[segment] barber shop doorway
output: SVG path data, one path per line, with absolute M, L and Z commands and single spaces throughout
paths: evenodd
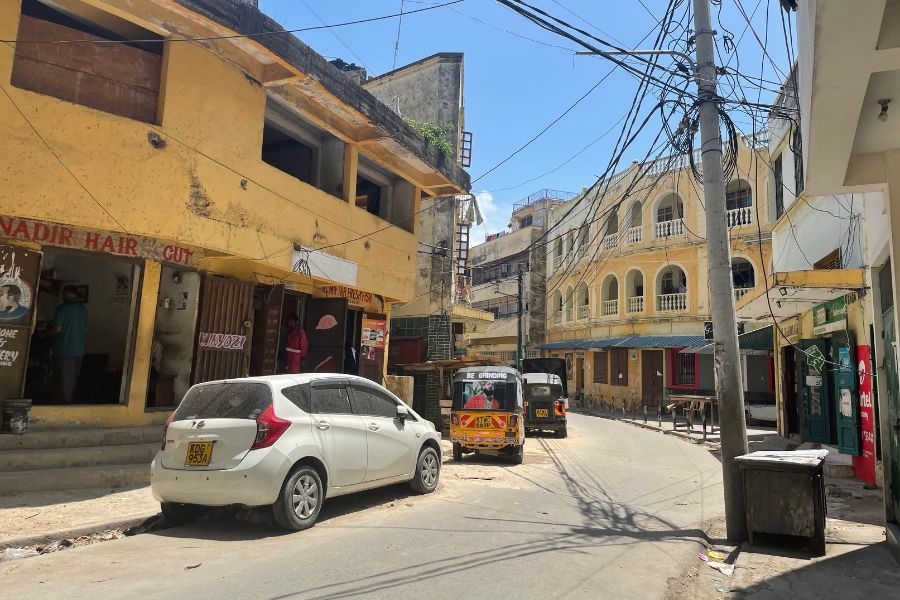
M 107 255 L 70 251 L 45 249 L 36 302 L 36 318 L 25 381 L 25 397 L 31 398 L 35 405 L 102 404 L 121 404 L 126 397 L 132 363 L 133 348 L 142 272 L 138 262 Z

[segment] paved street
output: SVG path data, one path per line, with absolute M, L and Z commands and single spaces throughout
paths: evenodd
M 705 449 L 667 436 L 599 418 L 571 414 L 569 439 L 528 438 L 524 466 L 468 456 L 462 464 L 445 463 L 440 491 L 425 497 L 412 496 L 403 486 L 327 501 L 319 523 L 309 531 L 286 535 L 270 526 L 227 517 L 5 564 L 0 574 L 3 598 L 174 598 L 283 598 L 408 597 L 414 594 L 434 597 L 573 598 L 663 598 L 669 578 L 677 576 L 694 551 L 704 523 L 722 514 L 720 463 Z

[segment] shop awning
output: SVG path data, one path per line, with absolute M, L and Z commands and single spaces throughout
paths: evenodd
M 708 343 L 702 336 L 682 335 L 680 336 L 634 336 L 615 338 L 588 340 L 581 340 L 553 342 L 537 345 L 537 349 L 552 350 L 577 349 L 600 349 L 612 347 L 633 348 L 679 348 L 702 345 Z
M 768 286 L 757 291 L 749 292 L 737 302 L 736 309 L 738 319 L 744 321 L 771 321 L 773 316 L 780 321 L 797 315 L 811 309 L 815 306 L 855 291 L 866 289 L 864 269 L 857 269 L 841 269 L 777 272 L 770 277 Z
M 774 346 L 773 325 L 764 327 L 738 335 L 740 353 L 748 355 L 767 355 L 773 351 Z M 705 343 L 705 345 L 686 348 L 680 353 L 693 354 L 713 354 L 714 348 L 712 343 Z

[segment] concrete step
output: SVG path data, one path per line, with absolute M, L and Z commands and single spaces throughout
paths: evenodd
M 138 444 L 161 443 L 163 430 L 160 424 L 140 427 L 59 429 L 51 430 L 30 430 L 21 435 L 5 434 L 0 436 L 0 453 L 13 450 L 68 448 L 124 445 Z
M 144 486 L 150 482 L 150 463 L 141 464 L 113 465 L 73 468 L 32 470 L 0 473 L 0 488 L 4 493 L 96 488 L 105 487 Z
M 83 447 L 15 450 L 0 452 L 0 473 L 5 472 L 87 467 L 110 465 L 149 464 L 159 447 L 159 443 Z

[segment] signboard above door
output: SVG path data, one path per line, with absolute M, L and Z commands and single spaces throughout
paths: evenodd
M 816 336 L 837 331 L 842 331 L 847 329 L 847 306 L 844 298 L 842 297 L 817 305 L 813 309 L 813 332 Z

